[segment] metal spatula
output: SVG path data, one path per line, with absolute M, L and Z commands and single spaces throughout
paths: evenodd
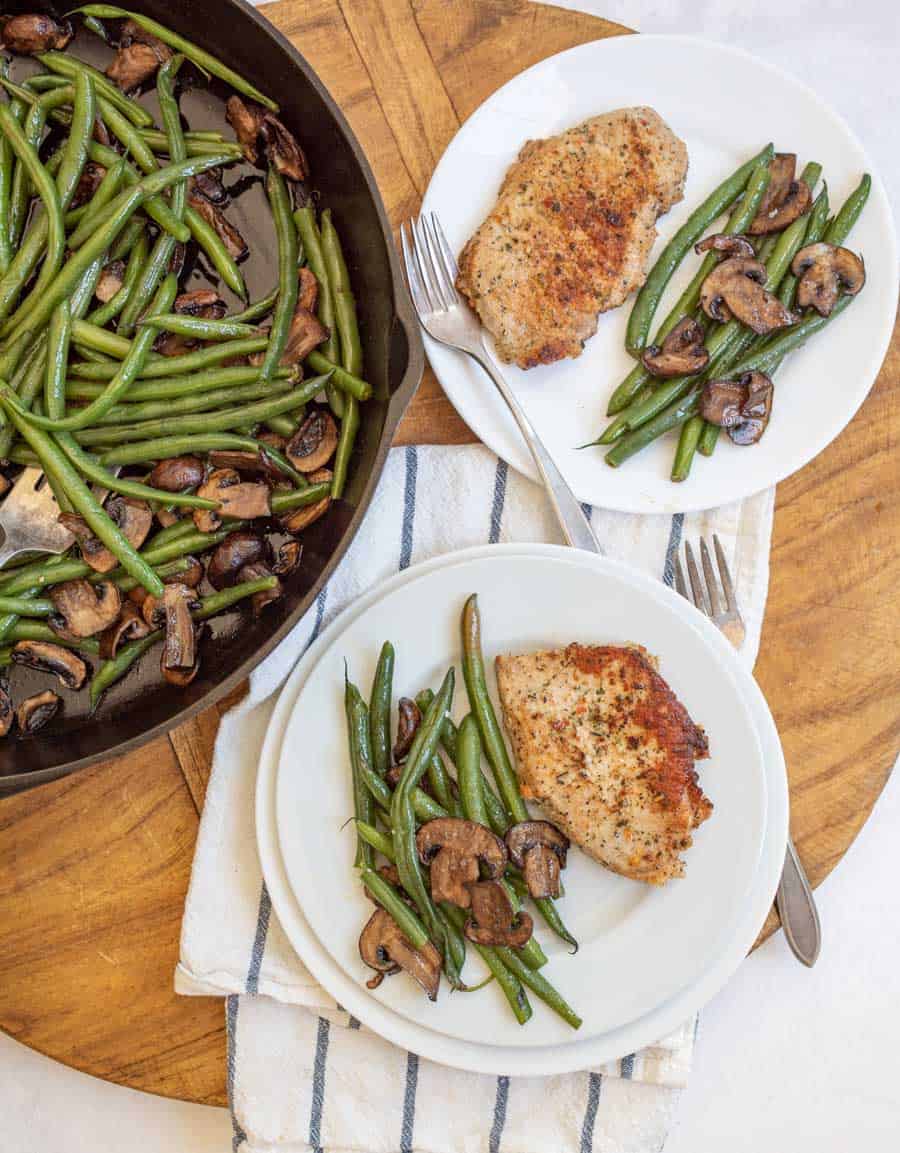
M 3 539 L 0 545 L 0 566 L 21 553 L 30 552 L 61 554 L 74 543 L 74 535 L 58 522 L 59 507 L 43 472 L 36 468 L 25 468 L 0 506 L 0 528 L 3 532 Z

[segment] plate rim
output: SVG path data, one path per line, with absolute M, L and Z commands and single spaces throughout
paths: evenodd
M 743 59 L 809 97 L 861 154 L 863 170 L 871 176 L 872 184 L 869 206 L 878 205 L 886 228 L 880 247 L 886 249 L 891 282 L 884 296 L 895 302 L 900 291 L 897 230 L 887 190 L 865 146 L 839 111 L 811 86 L 781 66 L 768 61 L 743 48 L 688 34 L 638 34 L 614 35 L 572 46 L 533 64 L 511 78 L 483 102 L 459 128 L 444 151 L 431 176 L 422 200 L 421 213 L 433 210 L 434 186 L 459 140 L 471 132 L 489 114 L 491 106 L 511 87 L 566 56 L 614 50 L 620 45 L 685 44 Z M 640 515 L 669 515 L 702 511 L 739 500 L 744 500 L 776 485 L 808 465 L 845 431 L 867 398 L 883 366 L 895 325 L 896 309 L 886 305 L 878 339 L 873 342 L 871 380 L 853 393 L 853 407 L 839 427 L 813 438 L 810 449 L 788 456 L 762 484 L 751 479 L 749 487 L 722 500 L 688 496 L 684 487 L 671 483 L 671 499 L 648 502 L 635 484 L 635 499 L 623 499 L 621 493 L 594 507 Z M 441 361 L 446 365 L 453 352 L 423 332 L 423 339 L 430 366 L 458 414 L 496 455 L 531 481 L 540 481 L 525 444 L 519 443 L 521 457 L 517 462 L 495 437 L 491 422 L 480 421 L 457 402 L 453 379 L 447 384 Z M 521 439 L 509 420 L 507 427 L 517 441 Z M 578 499 L 591 503 L 588 494 L 577 492 Z M 867 379 L 869 372 L 854 375 L 854 379 Z
M 750 894 L 744 898 L 748 908 L 728 944 L 696 982 L 636 1021 L 595 1037 L 563 1044 L 522 1048 L 493 1046 L 449 1037 L 402 1015 L 366 994 L 364 988 L 348 977 L 312 931 L 289 884 L 278 842 L 275 802 L 281 748 L 287 725 L 305 680 L 332 643 L 354 618 L 372 607 L 384 595 L 433 569 L 497 554 L 566 556 L 590 567 L 609 567 L 674 599 L 673 603 L 685 611 L 690 607 L 669 587 L 626 564 L 557 545 L 511 543 L 475 547 L 435 557 L 395 574 L 338 614 L 302 657 L 290 675 L 271 716 L 260 757 L 255 796 L 255 820 L 257 849 L 267 888 L 287 938 L 316 981 L 346 1009 L 384 1039 L 441 1064 L 486 1074 L 546 1075 L 584 1070 L 644 1047 L 676 1029 L 724 985 L 752 945 L 769 909 L 781 874 L 788 829 L 787 777 L 778 733 L 760 688 L 720 632 L 698 612 L 685 619 L 711 643 L 721 648 L 747 692 L 763 751 L 767 798 L 767 818 L 762 850 Z

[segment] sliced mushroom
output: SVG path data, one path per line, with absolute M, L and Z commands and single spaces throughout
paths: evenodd
M 223 206 L 229 202 L 229 194 L 223 183 L 222 173 L 220 169 L 214 168 L 190 178 L 189 187 L 191 192 L 203 197 L 211 203 L 219 207 Z
M 408 753 L 421 721 L 421 713 L 415 701 L 405 697 L 401 697 L 398 703 L 398 725 L 397 738 L 393 748 L 393 760 L 398 763 L 404 760 Z
M 325 514 L 330 506 L 332 497 L 328 494 L 316 503 L 305 507 L 301 507 L 281 517 L 278 523 L 289 533 L 296 534 L 302 531 Z M 327 469 L 322 469 L 308 475 L 308 478 L 313 485 L 332 479 L 332 472 Z
M 315 312 L 318 301 L 319 288 L 317 278 L 310 268 L 304 265 L 298 269 L 298 295 L 297 304 L 302 308 L 311 313 Z
M 203 197 L 194 195 L 189 197 L 189 203 L 208 224 L 213 228 L 231 256 L 237 263 L 245 259 L 249 254 L 249 249 L 242 235 L 227 219 L 222 211 Z
M 560 896 L 560 870 L 565 867 L 569 840 L 556 826 L 547 821 L 531 820 L 516 824 L 507 831 L 505 839 L 510 859 L 521 869 L 530 894 L 533 898 L 556 897 Z
M 253 165 L 259 164 L 259 142 L 262 138 L 268 162 L 284 176 L 295 181 L 305 180 L 308 175 L 308 167 L 302 150 L 292 134 L 281 121 L 270 112 L 254 103 L 233 94 L 226 104 L 226 118 L 233 127 L 246 159 Z
M 53 50 L 60 51 L 66 47 L 73 37 L 73 27 L 68 21 L 58 22 L 49 16 L 41 14 L 23 14 L 10 17 L 3 22 L 0 37 L 0 49 L 19 55 L 35 55 Z
M 98 164 L 88 160 L 83 169 L 71 201 L 70 207 L 74 209 L 81 207 L 91 201 L 106 174 L 106 169 Z
M 738 381 L 724 380 L 711 380 L 704 385 L 700 403 L 700 415 L 709 423 L 728 429 L 742 422 L 741 409 L 748 396 L 748 388 Z
M 259 616 L 266 606 L 279 600 L 283 595 L 283 588 L 279 580 L 273 588 L 259 591 L 251 596 L 251 606 L 255 616 Z M 239 582 L 245 582 L 273 576 L 272 570 L 265 564 L 259 561 L 243 566 L 238 575 Z
M 270 430 L 264 429 L 255 436 L 257 440 L 279 451 L 283 451 L 286 445 L 286 438 Z
M 244 530 L 232 532 L 217 546 L 207 567 L 207 578 L 217 591 L 237 583 L 239 571 L 245 566 L 261 560 L 265 552 L 265 543 L 262 537 L 252 532 Z
M 863 259 L 848 249 L 821 242 L 805 246 L 797 252 L 792 262 L 791 270 L 799 279 L 796 301 L 799 308 L 813 307 L 821 316 L 829 316 L 837 302 L 841 290 L 848 295 L 856 295 L 864 286 L 866 277 Z
M 109 581 L 94 585 L 84 579 L 75 579 L 55 586 L 48 592 L 58 614 L 50 619 L 50 624 L 68 638 L 83 638 L 93 636 L 110 627 L 117 618 L 121 607 L 121 596 L 117 587 Z
M 763 235 L 781 231 L 808 210 L 812 201 L 812 192 L 805 180 L 791 182 L 784 198 L 777 204 L 764 211 L 761 209 L 750 225 L 748 232 L 752 235 Z
M 167 528 L 179 522 L 183 518 L 178 511 L 172 507 L 162 507 L 157 509 L 156 516 L 159 523 L 163 528 Z
M 137 606 L 127 600 L 122 606 L 119 616 L 99 637 L 99 654 L 102 659 L 107 660 L 113 659 L 121 646 L 132 641 L 140 639 L 148 635 L 150 630 Z
M 299 365 L 317 346 L 329 338 L 329 330 L 319 320 L 315 314 L 298 304 L 291 322 L 284 353 L 280 362 L 282 366 Z
M 271 567 L 274 574 L 281 576 L 285 576 L 295 571 L 299 564 L 302 556 L 303 546 L 299 541 L 293 540 L 282 541 L 274 550 L 275 557 Z
M 103 303 L 109 302 L 121 289 L 124 281 L 125 265 L 124 261 L 118 260 L 111 262 L 104 267 L 98 280 L 94 295 Z
M 57 713 L 62 703 L 61 698 L 49 689 L 41 693 L 28 698 L 21 703 L 16 711 L 16 718 L 21 732 L 26 735 L 31 735 L 45 726 Z
M 240 96 L 232 95 L 228 100 L 226 106 L 226 119 L 233 128 L 246 160 L 255 166 L 259 161 L 258 143 L 265 115 L 265 108 L 252 102 L 245 102 Z
M 240 472 L 254 474 L 262 474 L 275 478 L 283 478 L 283 473 L 265 452 L 259 452 L 236 450 L 212 450 L 207 456 L 214 468 L 223 469 L 232 469 Z
M 178 583 L 166 584 L 162 603 L 165 619 L 166 634 L 163 655 L 163 668 L 168 669 L 193 669 L 196 663 L 196 633 L 191 613 L 192 608 L 197 604 L 196 595 L 188 586 Z
M 362 960 L 379 974 L 389 974 L 402 969 L 417 981 L 432 1001 L 436 1000 L 440 981 L 441 963 L 440 955 L 432 943 L 428 942 L 422 950 L 415 949 L 403 934 L 398 925 L 384 908 L 378 908 L 364 927 L 359 940 L 359 950 Z
M 60 513 L 57 519 L 78 541 L 83 560 L 95 570 L 102 573 L 109 572 L 118 565 L 118 560 L 93 534 L 91 529 L 80 515 L 73 513 Z
M 175 300 L 173 306 L 173 311 L 178 314 L 207 319 L 220 319 L 227 314 L 227 304 L 213 289 L 201 289 L 180 294 Z
M 326 465 L 335 452 L 338 442 L 338 430 L 335 422 L 330 413 L 320 408 L 308 415 L 286 446 L 286 455 L 297 470 L 304 473 L 314 472 Z
M 721 233 L 707 237 L 695 245 L 695 252 L 699 254 L 712 250 L 723 253 L 730 257 L 741 256 L 750 258 L 755 256 L 755 251 L 751 242 L 744 236 L 740 234 L 731 234 Z
M 757 334 L 765 334 L 795 323 L 797 318 L 781 302 L 776 296 L 765 289 L 767 275 L 765 265 L 755 259 L 736 257 L 722 262 L 704 280 L 701 290 L 701 305 L 708 316 L 719 321 L 727 321 L 733 316 Z
M 137 89 L 155 75 L 160 66 L 172 57 L 171 49 L 132 20 L 127 20 L 122 27 L 116 56 L 106 71 L 106 76 L 126 92 Z
M 180 583 L 192 588 L 196 588 L 200 583 L 205 575 L 204 566 L 196 557 L 189 556 L 184 558 L 188 563 L 188 567 L 170 577 L 163 577 L 164 583 Z
M 55 675 L 65 687 L 74 690 L 80 689 L 84 684 L 88 675 L 88 667 L 85 661 L 71 650 L 49 642 L 28 640 L 22 640 L 14 645 L 11 656 L 13 663 Z
M 666 378 L 697 373 L 704 369 L 709 361 L 709 353 L 704 345 L 705 334 L 701 325 L 690 317 L 684 317 L 664 339 L 662 346 L 649 346 L 641 358 L 645 369 L 654 376 Z
M 137 550 L 143 544 L 153 524 L 153 512 L 145 502 L 115 494 L 106 502 L 105 510 L 132 546 Z M 109 572 L 119 564 L 118 560 L 95 536 L 83 518 L 74 513 L 61 513 L 57 518 L 78 540 L 83 560 L 95 570 L 102 573 Z
M 420 860 L 430 866 L 431 894 L 435 902 L 448 901 L 461 908 L 470 908 L 471 900 L 468 886 L 479 880 L 479 865 L 488 879 L 495 879 L 502 875 L 507 863 L 507 852 L 503 841 L 489 829 L 475 822 L 451 817 L 443 817 L 428 822 L 421 826 L 415 838 Z
M 164 651 L 160 661 L 160 667 L 162 675 L 166 682 L 180 687 L 184 687 L 190 684 L 196 677 L 199 671 L 200 663 L 198 656 L 193 666 L 185 669 L 177 668 L 168 668 L 165 664 L 165 653 Z
M 741 383 L 747 390 L 747 396 L 741 408 L 741 423 L 728 428 L 728 434 L 733 443 L 740 446 L 752 445 L 758 442 L 765 431 L 770 417 L 774 393 L 774 385 L 770 378 L 763 373 L 754 371 L 741 378 Z
M 7 683 L 5 680 L 0 680 L 0 737 L 7 736 L 11 728 L 15 718 L 15 714 Z
M 527 912 L 521 911 L 517 916 L 507 891 L 497 879 L 470 884 L 469 889 L 471 900 L 471 914 L 465 925 L 465 936 L 475 943 L 487 946 L 504 946 L 521 949 L 533 935 L 533 920 Z
M 797 156 L 792 153 L 776 153 L 768 164 L 769 181 L 757 210 L 757 218 L 766 216 L 771 210 L 781 204 L 787 195 L 791 185 L 795 178 Z
M 149 485 L 167 492 L 181 492 L 195 488 L 203 482 L 205 475 L 205 466 L 199 458 L 189 455 L 166 459 L 159 462 L 150 473 L 148 480 Z
M 231 469 L 215 469 L 197 491 L 198 496 L 218 501 L 221 506 L 216 510 L 195 510 L 193 514 L 195 525 L 201 532 L 212 532 L 218 528 L 223 518 L 229 518 L 247 520 L 270 515 L 270 492 L 267 484 L 242 482 L 239 473 Z

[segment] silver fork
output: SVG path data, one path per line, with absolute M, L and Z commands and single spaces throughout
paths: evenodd
M 567 541 L 571 546 L 602 555 L 602 550 L 580 505 L 485 346 L 482 326 L 475 315 L 460 297 L 455 287 L 458 268 L 437 217 L 432 214 L 401 225 L 401 239 L 407 277 L 414 305 L 421 325 L 432 338 L 473 358 L 489 376 L 509 408 L 532 455 L 557 518 Z
M 25 468 L 0 506 L 0 528 L 4 532 L 0 546 L 0 566 L 21 553 L 32 552 L 58 554 L 63 552 L 74 543 L 74 536 L 58 521 L 59 509 L 51 488 L 40 469 Z
M 737 604 L 730 572 L 719 537 L 713 534 L 713 545 L 721 581 L 722 599 L 707 542 L 700 538 L 701 563 L 705 584 L 701 578 L 690 542 L 685 542 L 685 556 L 690 584 L 689 593 L 680 559 L 676 554 L 674 568 L 675 586 L 678 592 L 712 620 L 735 647 L 740 648 L 747 633 Z M 815 964 L 821 948 L 821 925 L 812 890 L 792 840 L 789 834 L 784 866 L 775 901 L 788 944 L 798 960 L 810 968 Z

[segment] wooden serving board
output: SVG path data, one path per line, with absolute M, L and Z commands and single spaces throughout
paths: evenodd
M 222 1000 L 176 998 L 171 988 L 182 910 L 219 712 L 214 709 L 131 755 L 0 803 L 0 1027 L 30 1046 L 94 1075 L 156 1093 L 217 1105 L 225 1101 L 225 1036 Z M 900 327 L 875 387 L 849 429 L 813 463 L 779 487 L 771 561 L 770 591 L 757 676 L 771 704 L 784 746 L 791 778 L 793 834 L 814 885 L 835 866 L 862 826 L 885 781 L 900 744 L 898 629 L 900 622 L 900 498 L 896 460 L 900 382 Z M 516 0 L 285 0 L 264 9 L 312 63 L 343 108 L 367 151 L 394 224 L 414 213 L 436 162 L 460 124 L 498 87 L 533 62 L 578 43 L 628 31 L 599 19 Z M 399 432 L 400 443 L 462 443 L 474 440 L 429 373 Z

